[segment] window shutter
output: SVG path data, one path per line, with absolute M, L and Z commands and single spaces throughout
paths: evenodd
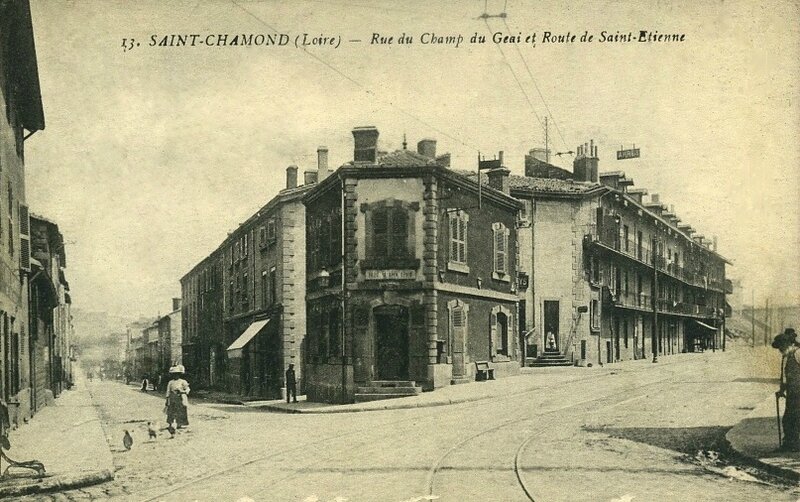
M 495 229 L 495 270 L 499 272 L 506 272 L 506 237 L 504 227 L 500 226 Z
M 26 272 L 30 272 L 30 224 L 28 206 L 21 204 L 19 206 L 19 218 L 20 240 L 20 268 Z
M 467 261 L 466 251 L 467 233 L 467 221 L 465 217 L 461 217 L 458 221 L 459 233 L 459 257 L 461 262 L 466 263 Z
M 389 224 L 388 217 L 388 212 L 384 209 L 377 209 L 372 216 L 373 242 L 373 253 L 375 257 L 384 257 L 387 255 L 388 247 L 388 228 Z
M 407 255 L 408 239 L 408 216 L 405 210 L 401 208 L 394 208 L 391 212 L 391 247 L 390 251 L 392 256 L 399 257 L 404 257 Z
M 453 328 L 462 328 L 464 325 L 464 310 L 461 308 L 455 308 L 453 311 Z

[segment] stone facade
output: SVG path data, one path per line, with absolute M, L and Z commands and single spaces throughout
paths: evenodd
M 24 138 L 37 131 L 44 129 L 44 118 L 39 87 L 37 64 L 29 5 L 26 0 L 15 2 L 0 2 L 0 115 L 0 167 L 2 171 L 2 185 L 0 189 L 0 360 L 2 367 L 0 374 L 0 398 L 8 404 L 11 423 L 16 425 L 28 419 L 35 411 L 30 351 L 32 347 L 30 336 L 29 302 L 30 246 L 25 189 L 24 158 Z
M 332 402 L 353 402 L 358 388 L 382 381 L 412 381 L 427 390 L 474 379 L 474 361 L 486 361 L 498 376 L 518 372 L 522 358 L 519 345 L 516 285 L 516 216 L 520 203 L 498 190 L 485 187 L 479 203 L 477 183 L 436 164 L 434 157 L 405 150 L 370 158 L 371 143 L 378 135 L 368 128 L 356 128 L 357 161 L 343 166 L 306 196 L 308 334 L 305 349 L 306 389 L 309 400 Z M 324 227 L 333 233 L 319 234 Z
M 284 373 L 289 364 L 294 364 L 299 386 L 303 383 L 302 349 L 305 332 L 305 209 L 300 200 L 312 185 L 286 188 L 230 234 L 218 248 L 181 279 L 183 304 L 183 350 L 184 364 L 196 380 L 197 388 L 215 388 L 247 396 L 269 398 L 281 397 L 285 392 Z M 267 321 L 259 332 L 248 331 L 254 322 Z M 291 184 L 296 183 L 296 169 L 293 165 L 287 172 Z

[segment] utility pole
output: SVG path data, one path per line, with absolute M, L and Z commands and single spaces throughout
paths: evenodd
M 653 321 L 652 325 L 651 340 L 653 358 L 652 362 L 654 363 L 658 362 L 658 337 L 657 333 L 658 327 L 657 303 L 658 285 L 658 274 L 657 269 L 658 265 L 657 261 L 658 251 L 658 240 L 655 236 L 653 239 L 652 261 L 653 267 L 653 278 L 652 299 Z
M 544 129 L 545 135 L 545 152 L 546 162 L 549 164 L 550 159 L 549 142 L 548 116 L 545 116 L 545 125 Z
M 755 348 L 755 309 L 754 290 L 751 294 L 751 339 L 752 347 Z

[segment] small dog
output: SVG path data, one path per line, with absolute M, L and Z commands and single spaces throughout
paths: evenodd
M 149 438 L 155 440 L 157 437 L 157 430 L 151 421 L 147 423 L 148 427 L 148 432 Z

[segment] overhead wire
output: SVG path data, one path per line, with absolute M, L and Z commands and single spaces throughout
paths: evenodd
M 548 115 L 552 121 L 565 147 L 569 148 L 561 130 L 558 125 L 537 83 L 527 62 L 520 49 L 518 44 L 513 44 L 515 47 L 519 56 L 522 61 L 533 84 L 546 110 Z M 502 17 L 503 21 L 509 33 L 511 32 L 510 26 L 507 24 L 506 17 Z
M 514 79 L 521 91 L 530 108 L 543 130 L 545 129 L 545 125 L 536 110 L 528 94 L 513 68 L 512 66 L 506 57 L 504 52 L 500 44 L 494 44 L 498 49 L 504 62 L 509 69 Z M 490 36 L 491 38 L 492 32 L 487 19 L 483 18 Z
M 371 89 L 345 73 L 322 58 L 311 52 L 306 47 L 302 46 L 299 48 L 308 55 L 332 71 L 375 98 L 382 101 L 403 114 L 413 119 L 434 131 L 466 147 L 478 152 L 481 150 L 459 138 L 448 133 L 390 101 L 383 100 L 376 95 Z M 231 3 L 263 25 L 276 32 L 281 31 L 271 25 L 255 14 L 241 5 L 235 0 L 231 0 Z

